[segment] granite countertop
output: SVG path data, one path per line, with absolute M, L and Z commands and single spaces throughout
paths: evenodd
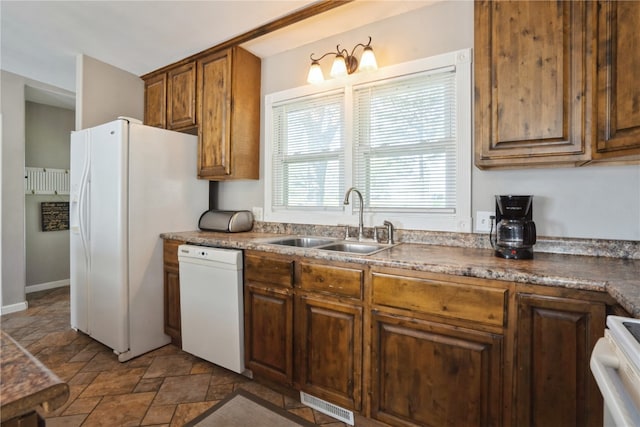
M 0 369 L 2 373 L 0 380 L 0 394 L 2 398 L 0 410 L 2 422 L 30 413 L 40 406 L 46 411 L 51 411 L 63 405 L 69 397 L 69 386 L 60 379 L 6 333 L 2 331 L 0 337 Z
M 533 260 L 509 260 L 496 257 L 491 249 L 473 247 L 469 248 L 404 242 L 383 251 L 367 255 L 361 255 L 268 244 L 269 240 L 283 235 L 251 232 L 241 233 L 225 233 L 188 231 L 184 232 L 162 233 L 161 238 L 180 240 L 199 245 L 229 248 L 258 250 L 289 255 L 300 255 L 334 261 L 352 262 L 377 266 L 401 268 L 418 271 L 423 271 L 550 286 L 558 286 L 575 289 L 607 292 L 634 317 L 640 317 L 640 260 L 605 257 L 536 252 Z

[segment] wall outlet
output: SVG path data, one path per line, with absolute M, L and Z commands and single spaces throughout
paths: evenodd
M 490 232 L 491 228 L 491 223 L 492 221 L 490 217 L 496 215 L 492 212 L 488 211 L 477 211 L 476 215 L 475 232 Z
M 255 221 L 262 221 L 263 219 L 263 208 L 261 207 L 252 207 L 252 211 L 254 218 Z

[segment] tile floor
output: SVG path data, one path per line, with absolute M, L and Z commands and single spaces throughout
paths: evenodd
M 70 397 L 65 405 L 54 412 L 45 414 L 47 427 L 102 426 L 180 426 L 206 410 L 237 388 L 242 388 L 318 425 L 326 427 L 344 427 L 344 424 L 302 405 L 298 400 L 288 397 L 249 379 L 186 353 L 175 346 L 169 345 L 121 364 L 110 349 L 87 336 L 71 329 L 69 323 L 69 287 L 27 294 L 29 310 L 2 316 L 0 327 L 20 343 L 62 379 L 69 383 Z

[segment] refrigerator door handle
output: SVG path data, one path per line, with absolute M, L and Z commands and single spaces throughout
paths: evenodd
M 87 149 L 85 153 L 85 159 L 81 175 L 78 205 L 78 215 L 80 236 L 86 265 L 88 268 L 90 261 L 90 255 L 88 246 L 89 236 L 88 211 L 85 218 L 85 210 L 87 210 L 89 205 L 87 201 L 89 194 L 88 178 L 89 174 L 90 150 L 89 151 L 90 144 L 87 144 Z

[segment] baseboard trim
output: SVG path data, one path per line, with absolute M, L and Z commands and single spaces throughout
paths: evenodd
M 49 282 L 33 285 L 25 286 L 25 290 L 26 294 L 40 291 L 58 288 L 66 286 L 69 286 L 71 280 L 67 279 Z
M 26 310 L 28 307 L 28 303 L 25 301 L 19 303 L 3 306 L 1 308 L 0 314 L 3 315 L 12 313 Z

